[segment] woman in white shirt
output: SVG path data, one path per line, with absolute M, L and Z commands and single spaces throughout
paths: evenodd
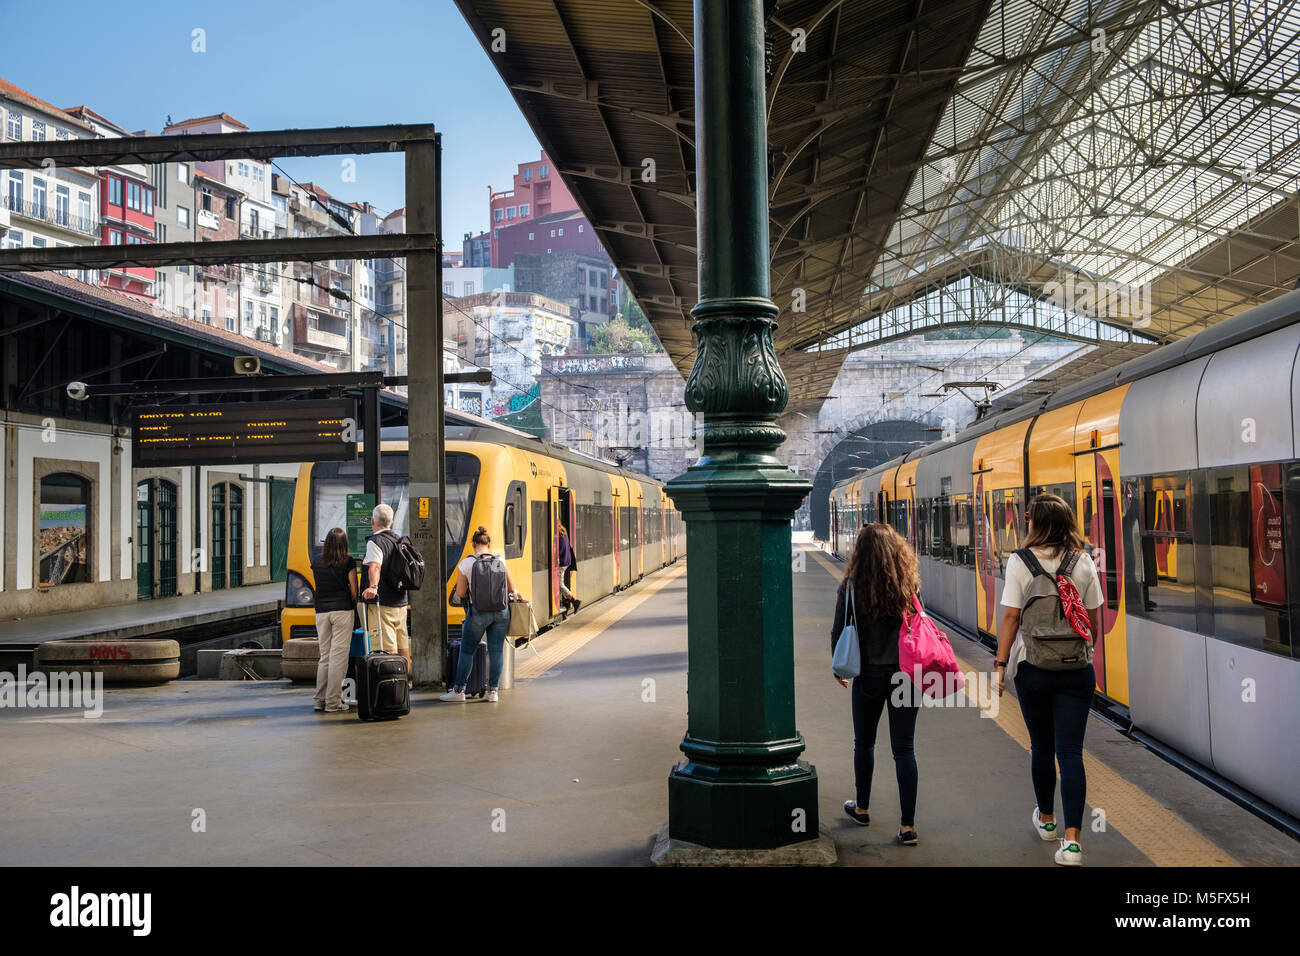
M 486 528 L 480 525 L 471 537 L 473 553 L 458 563 L 454 591 L 456 599 L 466 604 L 466 616 L 462 626 L 460 652 L 456 674 L 451 683 L 448 692 L 438 699 L 445 702 L 466 702 L 465 688 L 472 670 L 474 651 L 486 633 L 489 661 L 489 671 L 487 701 L 498 702 L 498 688 L 503 669 L 504 658 L 503 649 L 510 618 L 508 599 L 517 595 L 514 582 L 504 561 L 499 556 L 494 559 L 505 580 L 505 592 L 497 595 L 502 607 L 496 610 L 475 607 L 470 593 L 471 578 L 479 558 L 490 553 L 490 537 Z
M 1065 833 L 1054 858 L 1059 865 L 1081 865 L 1082 857 L 1080 839 L 1086 789 L 1082 750 L 1095 681 L 1091 649 L 1101 632 L 1102 591 L 1097 571 L 1068 502 L 1056 495 L 1046 494 L 1035 497 L 1026 514 L 1028 528 L 1026 546 L 1041 568 L 1055 583 L 1057 570 L 1072 552 L 1079 553 L 1070 575 L 1087 612 L 1091 638 L 1078 666 L 1070 669 L 1045 669 L 1020 660 L 1014 677 L 1021 708 L 1031 740 L 1031 772 L 1037 803 L 1031 818 L 1036 831 L 1045 842 L 1058 839 L 1058 824 L 1052 811 L 1056 785 L 1056 766 L 1059 762 Z M 994 681 L 1000 695 L 1003 689 L 1005 673 L 1020 626 L 1025 596 L 1036 574 L 1016 552 L 1007 559 Z

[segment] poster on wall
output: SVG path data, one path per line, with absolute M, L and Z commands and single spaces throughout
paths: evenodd
M 90 581 L 86 552 L 87 538 L 87 506 L 83 504 L 53 504 L 41 503 L 39 519 L 39 552 L 40 586 L 49 586 Z
M 1251 580 L 1252 598 L 1255 603 L 1273 606 L 1285 606 L 1286 600 L 1283 553 L 1282 466 L 1276 464 L 1250 466 L 1251 505 Z

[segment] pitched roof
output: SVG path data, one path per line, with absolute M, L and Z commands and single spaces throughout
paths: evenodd
M 239 348 L 241 354 L 254 354 L 307 371 L 336 372 L 336 368 L 271 344 L 248 338 L 215 325 L 208 325 L 196 319 L 183 317 L 165 310 L 155 302 L 146 301 L 55 272 L 5 274 L 4 278 L 47 291 L 52 291 L 81 303 L 110 309 L 119 316 L 144 322 L 150 325 L 184 332 L 194 337 L 200 344 L 205 340 Z
M 48 112 L 64 119 L 70 123 L 89 132 L 94 132 L 85 122 L 70 115 L 66 112 L 39 98 L 27 91 L 0 77 L 0 94 L 28 105 Z
M 200 117 L 191 118 L 170 124 L 167 129 L 191 125 L 212 120 L 220 120 L 231 125 L 237 126 L 244 130 L 249 130 L 248 126 L 226 113 L 221 111 L 221 113 Z
M 64 109 L 64 112 L 79 119 L 85 120 L 88 116 L 95 122 L 111 128 L 124 137 L 131 135 L 126 130 L 84 104 Z

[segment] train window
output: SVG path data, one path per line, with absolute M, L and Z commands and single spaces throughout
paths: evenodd
M 953 564 L 954 556 L 952 529 L 952 505 L 949 497 L 944 495 L 938 509 L 938 529 L 937 534 L 940 541 L 940 559 L 946 563 Z
M 517 480 L 509 482 L 504 509 L 503 536 L 505 558 L 516 558 L 522 556 L 526 537 L 526 517 L 523 482 Z
M 974 567 L 974 548 L 973 523 L 971 519 L 971 501 L 968 495 L 954 496 L 952 510 L 952 524 L 953 560 L 956 565 L 963 567 Z
M 547 503 L 543 501 L 532 501 L 530 508 L 530 516 L 531 524 L 535 532 L 532 537 L 533 542 L 532 555 L 532 571 L 537 572 L 545 572 L 549 566 L 548 536 L 543 532 L 547 525 Z M 579 506 L 580 512 L 583 506 Z
M 991 496 L 986 496 L 992 544 L 995 557 L 994 570 L 996 577 L 1002 579 L 1008 557 L 1020 547 L 1025 537 L 1026 528 L 1024 519 L 1025 505 L 1024 492 L 1021 488 L 995 490 Z
M 1153 476 L 1125 482 L 1125 524 L 1130 527 L 1128 563 L 1129 575 L 1128 612 L 1188 631 L 1196 631 L 1195 576 L 1189 518 L 1190 476 L 1182 474 Z
M 1207 477 L 1211 538 L 1209 549 L 1215 636 L 1226 641 L 1289 656 L 1292 650 L 1286 582 L 1283 503 L 1284 465 L 1273 464 L 1210 470 Z

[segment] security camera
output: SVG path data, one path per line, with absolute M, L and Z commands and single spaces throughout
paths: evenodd
M 82 401 L 86 400 L 88 396 L 88 388 L 85 382 L 72 382 L 67 385 L 67 394 L 72 400 Z
M 255 375 L 260 373 L 260 358 L 253 356 L 236 356 L 234 360 L 234 370 L 236 374 L 247 375 Z

